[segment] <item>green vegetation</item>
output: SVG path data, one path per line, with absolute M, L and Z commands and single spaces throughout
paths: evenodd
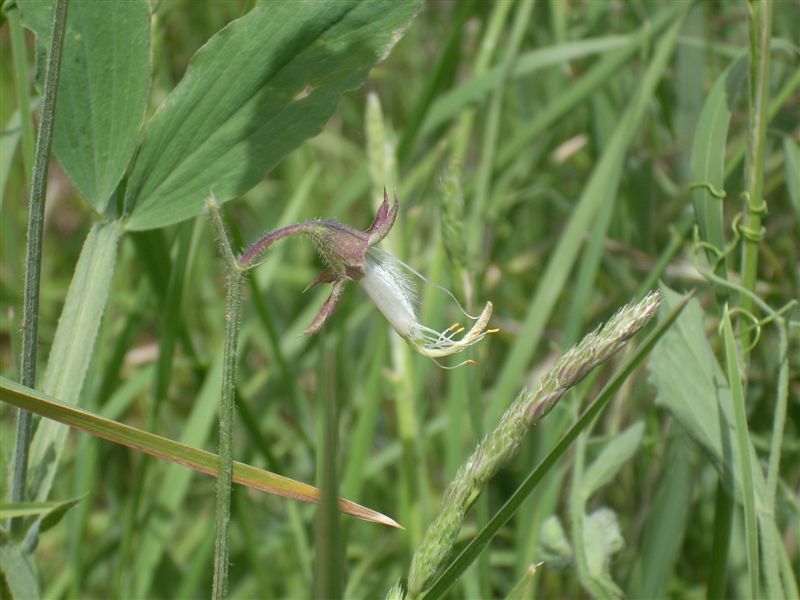
M 790 1 L 678 2 L 642 0 L 455 2 L 413 0 L 185 3 L 6 0 L 2 11 L 0 81 L 0 452 L 0 585 L 4 598 L 442 598 L 797 598 L 800 567 L 800 267 L 800 13 Z

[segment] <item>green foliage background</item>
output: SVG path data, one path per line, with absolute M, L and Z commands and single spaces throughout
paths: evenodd
M 340 495 L 396 518 L 404 531 L 344 518 L 340 540 L 344 596 L 374 599 L 407 574 L 410 562 L 454 472 L 523 386 L 532 384 L 555 358 L 621 305 L 664 282 L 673 289 L 697 289 L 691 315 L 656 352 L 649 370 L 636 371 L 591 431 L 542 483 L 450 593 L 454 597 L 574 597 L 586 591 L 593 596 L 702 597 L 721 571 L 731 597 L 749 595 L 740 480 L 720 449 L 717 401 L 728 401 L 722 303 L 742 304 L 736 291 L 707 281 L 697 269 L 740 283 L 740 249 L 735 246 L 722 264 L 708 266 L 691 228 L 719 248 L 738 242 L 730 227 L 741 210 L 748 131 L 747 77 L 739 60 L 748 45 L 748 3 L 548 1 L 534 3 L 427 2 L 386 59 L 371 70 L 363 88 L 327 99 L 330 116 L 321 131 L 268 170 L 291 147 L 282 145 L 292 127 L 313 134 L 323 122 L 298 123 L 276 104 L 271 122 L 243 123 L 231 151 L 209 159 L 218 173 L 225 214 L 240 249 L 265 231 L 293 222 L 324 216 L 366 229 L 385 188 L 401 198 L 400 221 L 383 245 L 475 311 L 491 299 L 499 332 L 469 352 L 480 366 L 444 371 L 404 347 L 354 284 L 321 335 L 300 338 L 328 291 L 300 292 L 321 268 L 310 243 L 289 240 L 271 249 L 244 288 L 234 458 L 312 484 L 323 479 L 324 398 L 333 397 L 338 408 L 337 478 Z M 82 330 L 74 332 L 76 362 L 88 361 L 78 404 L 112 418 L 209 450 L 216 448 L 215 424 L 224 320 L 224 272 L 210 225 L 199 212 L 208 172 L 182 174 L 186 182 L 161 198 L 137 197 L 143 169 L 157 172 L 184 157 L 159 155 L 159 144 L 175 137 L 191 151 L 194 132 L 223 115 L 231 96 L 214 97 L 203 114 L 153 114 L 186 73 L 191 57 L 210 37 L 251 8 L 250 2 L 151 3 L 152 80 L 144 114 L 157 133 L 144 135 L 137 166 L 122 173 L 113 134 L 103 138 L 104 160 L 87 163 L 65 139 L 87 130 L 78 106 L 55 116 L 74 126 L 57 133 L 55 149 L 69 173 L 71 164 L 91 164 L 94 175 L 78 181 L 53 162 L 48 186 L 39 345 L 42 374 L 84 241 L 109 235 L 113 276 L 95 346 L 87 333 L 85 357 L 79 354 Z M 63 501 L 89 493 L 40 537 L 36 558 L 44 597 L 186 598 L 208 595 L 214 536 L 214 480 L 81 434 L 69 433 L 49 498 Z M 774 1 L 763 194 L 768 206 L 754 294 L 775 310 L 800 297 L 800 99 L 798 75 L 800 16 L 795 3 Z M 314 588 L 315 559 L 328 543 L 314 536 L 315 508 L 235 487 L 233 496 L 230 591 L 235 598 L 308 597 Z M 766 322 L 754 347 L 742 357 L 753 463 L 766 473 L 779 397 L 788 399 L 773 516 L 791 573 L 800 573 L 800 436 L 800 347 L 796 311 L 787 313 L 788 362 L 783 382 L 780 331 Z M 28 184 L 15 114 L 18 76 L 10 59 L 0 62 L 1 179 L 0 346 L 3 376 L 17 378 Z M 479 530 L 559 438 L 608 375 L 602 371 L 566 397 L 527 438 L 517 458 L 500 473 L 468 514 L 459 547 Z M 460 317 L 434 287 L 420 285 L 422 321 L 441 330 Z M 123 234 L 103 226 L 89 233 L 102 214 L 119 214 L 143 201 L 151 208 Z M 15 410 L 1 403 L 4 499 L 13 451 Z M 735 495 L 726 563 L 717 565 L 721 499 Z M 230 67 L 231 95 L 247 96 L 256 68 L 248 57 Z M 293 57 L 322 82 L 338 63 L 313 55 Z M 123 128 L 135 129 L 135 97 L 117 105 Z M 193 206 L 159 210 L 195 184 Z M 0 52 L 11 56 L 8 20 L 0 31 Z M 296 99 L 308 82 L 291 81 L 282 91 Z M 265 11 L 261 25 L 280 28 L 279 14 Z M 752 484 L 768 507 L 769 481 Z M 109 75 L 108 88 L 125 84 L 122 69 Z M 33 80 L 34 39 L 27 38 L 31 69 L 22 80 Z M 192 69 L 220 56 L 209 47 Z M 779 561 L 767 538 L 762 560 Z M 83 377 L 79 367 L 49 376 Z M 734 322 L 740 332 L 750 321 L 740 313 Z M 724 190 L 725 200 L 711 200 L 709 189 Z M 727 74 L 738 73 L 738 93 Z

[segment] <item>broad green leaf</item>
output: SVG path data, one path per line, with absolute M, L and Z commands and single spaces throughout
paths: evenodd
M 58 398 L 69 404 L 77 403 L 92 354 L 93 348 L 106 303 L 114 270 L 120 230 L 118 222 L 107 221 L 94 225 L 85 240 L 57 327 L 42 385 L 43 392 Z M 29 497 L 38 501 L 46 501 L 55 474 L 68 429 L 57 423 L 45 421 L 40 423 L 33 437 L 30 454 Z
M 588 498 L 603 486 L 610 482 L 622 466 L 631 458 L 638 448 L 644 432 L 644 423 L 639 421 L 620 434 L 615 436 L 605 444 L 599 454 L 582 475 L 583 498 Z
M 68 9 L 60 80 L 57 100 L 53 149 L 60 163 L 80 191 L 97 211 L 103 212 L 127 167 L 134 152 L 146 110 L 149 90 L 151 65 L 149 8 L 147 0 L 115 0 L 111 2 L 98 2 L 94 0 L 71 0 Z M 48 41 L 52 3 L 33 0 L 21 0 L 22 22 L 36 34 L 40 58 Z
M 214 476 L 218 473 L 218 455 L 177 442 L 97 415 L 91 412 L 54 399 L 47 395 L 21 385 L 4 377 L 0 377 L 0 400 L 18 408 L 24 409 L 46 418 L 40 425 L 53 421 L 84 431 L 99 438 Z M 312 486 L 239 462 L 233 462 L 233 482 L 272 494 L 305 502 L 317 503 L 320 491 Z M 344 499 L 340 499 L 339 505 L 342 512 L 363 520 L 398 527 L 398 523 L 386 516 Z
M 658 43 L 653 57 L 611 139 L 585 186 L 555 249 L 551 254 L 544 274 L 535 294 L 530 302 L 516 341 L 505 361 L 497 379 L 485 421 L 490 427 L 496 422 L 512 397 L 533 354 L 537 348 L 542 334 L 584 243 L 584 237 L 601 207 L 616 192 L 629 147 L 636 135 L 656 87 L 669 63 L 682 19 L 678 18 Z M 685 8 L 679 15 L 685 14 Z
M 742 55 L 731 64 L 718 78 L 705 101 L 697 126 L 692 148 L 690 171 L 691 185 L 695 186 L 692 192 L 692 196 L 697 222 L 700 228 L 702 239 L 721 251 L 725 247 L 723 213 L 723 198 L 717 197 L 717 193 L 723 193 L 725 174 L 725 153 L 728 131 L 737 94 L 747 73 L 747 55 Z M 720 265 L 720 274 L 724 273 L 724 265 Z M 710 260 L 714 260 L 716 256 L 709 254 Z M 697 184 L 706 184 L 701 187 Z
M 3 599 L 14 600 L 27 600 L 40 597 L 38 578 L 34 566 L 30 563 L 31 558 L 16 544 L 7 544 L 0 547 L 0 592 Z
M 398 2 L 391 0 L 327 0 L 260 3 L 246 15 L 225 27 L 194 55 L 187 73 L 146 128 L 142 147 L 131 174 L 126 196 L 127 226 L 131 231 L 160 227 L 200 214 L 211 191 L 222 202 L 244 192 L 262 178 L 275 164 L 307 138 L 316 134 L 334 111 L 340 95 L 361 85 L 374 64 L 384 58 L 406 29 L 422 1 Z
M 656 347 L 648 367 L 651 380 L 657 390 L 656 402 L 668 410 L 705 452 L 720 473 L 727 488 L 738 500 L 742 498 L 741 478 L 739 468 L 738 447 L 735 440 L 731 393 L 726 379 L 704 335 L 703 313 L 698 301 L 693 299 L 676 323 Z M 763 505 L 765 483 L 762 472 L 756 468 L 753 478 L 759 510 Z M 663 311 L 669 311 L 682 296 L 662 285 Z M 751 445 L 750 451 L 755 462 L 754 450 Z

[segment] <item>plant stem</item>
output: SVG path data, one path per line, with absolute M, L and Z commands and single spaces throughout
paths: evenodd
M 734 503 L 733 499 L 726 490 L 720 476 L 717 486 L 715 502 L 712 547 L 709 574 L 706 589 L 706 599 L 711 600 L 725 597 L 727 557 L 729 553 Z
M 750 291 L 755 290 L 758 261 L 758 244 L 763 236 L 762 223 L 762 215 L 766 210 L 766 201 L 762 198 L 765 145 L 769 91 L 769 42 L 771 27 L 771 2 L 767 0 L 748 0 L 749 16 L 749 71 L 748 92 L 749 108 L 747 146 L 747 157 L 744 174 L 745 188 L 743 213 L 744 217 L 740 230 L 743 236 L 742 261 L 742 270 L 743 286 Z M 751 303 L 745 296 L 741 301 L 742 308 L 749 310 Z M 747 365 L 747 354 L 743 363 Z
M 35 387 L 36 371 L 36 353 L 38 341 L 38 324 L 39 294 L 45 197 L 50 153 L 54 127 L 55 107 L 59 78 L 68 0 L 55 0 L 43 95 L 42 113 L 36 146 L 29 206 L 27 247 L 26 251 L 23 312 L 21 371 L 20 383 L 29 387 Z M 24 499 L 29 449 L 32 432 L 32 414 L 21 409 L 18 416 L 11 497 L 13 502 Z
M 481 150 L 482 156 L 480 167 L 477 174 L 476 188 L 467 228 L 468 240 L 468 249 L 473 257 L 481 257 L 481 244 L 487 205 L 489 200 L 495 154 L 500 133 L 500 122 L 506 88 L 506 81 L 517 58 L 523 37 L 527 29 L 534 2 L 521 3 L 515 14 L 510 39 L 500 66 L 501 75 L 494 90 L 486 119 L 486 128 Z
M 227 293 L 226 292 L 225 332 L 222 381 L 220 401 L 219 456 L 219 467 L 216 488 L 216 507 L 215 516 L 216 530 L 212 598 L 220 600 L 227 596 L 228 580 L 229 550 L 228 546 L 232 476 L 232 436 L 234 413 L 235 378 L 238 336 L 240 324 L 242 270 L 231 248 L 226 230 L 216 200 L 212 197 L 208 202 L 208 208 L 225 264 Z
M 342 597 L 342 589 L 344 565 L 343 561 L 344 549 L 341 537 L 340 515 L 337 504 L 337 493 L 338 417 L 336 385 L 336 354 L 332 341 L 329 337 L 322 342 L 323 354 L 321 369 L 321 383 L 320 398 L 322 415 L 318 416 L 319 424 L 319 439 L 317 447 L 318 483 L 320 490 L 320 501 L 317 513 L 316 528 L 315 585 L 314 597 L 323 600 L 331 600 Z

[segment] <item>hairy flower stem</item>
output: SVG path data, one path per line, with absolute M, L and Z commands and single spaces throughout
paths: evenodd
M 27 247 L 26 251 L 22 330 L 21 383 L 31 388 L 35 387 L 36 371 L 36 352 L 38 340 L 38 312 L 45 197 L 50 153 L 54 128 L 55 106 L 59 79 L 67 10 L 67 0 L 56 0 L 54 7 L 49 50 L 46 66 L 41 119 L 36 145 L 29 206 Z M 14 470 L 11 492 L 11 500 L 16 502 L 24 500 L 29 449 L 32 432 L 32 414 L 21 409 L 18 416 L 14 461 Z M 20 107 L 21 115 L 25 108 Z
M 414 598 L 427 589 L 452 549 L 467 510 L 500 468 L 515 456 L 527 432 L 548 413 L 562 396 L 585 377 L 591 370 L 609 359 L 624 346 L 629 339 L 655 316 L 660 302 L 660 295 L 653 291 L 638 303 L 623 307 L 602 327 L 587 335 L 575 346 L 562 356 L 540 381 L 534 392 L 523 390 L 501 418 L 498 426 L 480 442 L 471 456 L 461 467 L 446 491 L 439 514 L 428 529 L 413 558 L 408 580 L 410 597 Z
M 241 305 L 241 286 L 244 273 L 232 250 L 216 199 L 212 197 L 208 202 L 208 208 L 225 264 L 227 279 L 224 350 L 221 394 L 220 399 L 219 443 L 219 465 L 216 486 L 216 510 L 215 515 L 216 529 L 212 597 L 216 600 L 227 598 L 229 557 L 228 539 L 229 535 L 230 503 L 232 480 L 232 435 L 234 415 L 235 376 Z

